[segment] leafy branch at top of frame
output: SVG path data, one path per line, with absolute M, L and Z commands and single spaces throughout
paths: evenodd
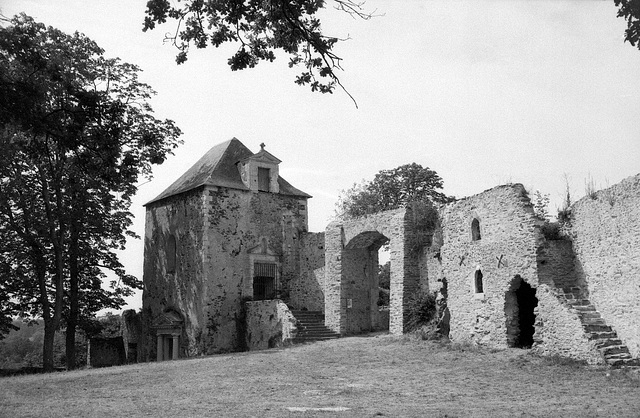
M 261 61 L 275 61 L 275 51 L 281 50 L 290 56 L 289 67 L 301 66 L 305 69 L 295 79 L 296 84 L 309 86 L 313 92 L 332 93 L 337 85 L 358 105 L 342 84 L 336 72 L 342 69 L 341 64 L 342 58 L 334 52 L 335 45 L 342 39 L 324 34 L 317 13 L 326 6 L 324 0 L 189 0 L 173 4 L 166 0 L 148 0 L 143 30 L 147 31 L 169 20 L 177 20 L 176 31 L 165 34 L 165 39 L 179 50 L 175 60 L 179 64 L 186 62 L 190 46 L 200 49 L 210 46 L 218 47 L 226 43 L 238 43 L 238 50 L 227 60 L 232 71 L 255 67 Z M 333 0 L 335 9 L 349 14 L 354 18 L 367 20 L 375 15 L 364 10 L 364 3 L 353 0 Z

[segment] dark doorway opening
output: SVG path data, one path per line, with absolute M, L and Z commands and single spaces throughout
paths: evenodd
M 272 277 L 268 277 L 258 276 L 254 277 L 253 290 L 253 299 L 257 301 L 258 300 L 266 300 L 275 298 L 275 279 Z
M 518 275 L 513 280 L 505 299 L 505 311 L 507 330 L 507 342 L 510 347 L 525 348 L 531 348 L 534 342 L 535 324 L 535 309 L 538 303 L 536 296 L 536 289 L 533 288 Z

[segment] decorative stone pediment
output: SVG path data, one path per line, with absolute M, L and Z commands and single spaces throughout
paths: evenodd
M 243 183 L 252 191 L 260 191 L 274 193 L 279 193 L 279 164 L 281 161 L 264 149 L 265 145 L 262 142 L 260 151 L 239 161 L 238 166 Z
M 247 252 L 252 255 L 262 255 L 275 256 L 278 254 L 268 245 L 268 241 L 266 238 L 262 237 L 261 239 L 261 243 L 258 245 L 249 249 Z
M 155 318 L 152 323 L 152 328 L 156 329 L 160 333 L 169 333 L 180 332 L 182 328 L 183 323 L 182 319 L 178 313 L 173 311 L 169 311 L 162 313 Z

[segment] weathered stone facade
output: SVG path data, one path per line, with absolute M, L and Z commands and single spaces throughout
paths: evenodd
M 442 263 L 441 272 L 448 283 L 448 305 L 450 312 L 450 336 L 452 340 L 470 340 L 478 343 L 502 346 L 507 346 L 507 321 L 505 317 L 505 297 L 515 277 L 520 277 L 530 285 L 537 287 L 536 261 L 537 239 L 536 229 L 537 221 L 524 189 L 521 185 L 497 187 L 481 194 L 460 200 L 443 208 L 441 219 L 443 244 L 440 248 L 439 262 L 435 257 L 431 263 Z M 479 238 L 472 237 L 472 224 L 475 220 L 479 225 Z M 476 280 L 481 275 L 482 289 L 476 288 Z
M 281 177 L 268 183 L 279 182 L 278 192 L 253 190 L 242 182 L 236 161 L 245 160 L 243 167 L 250 167 L 253 154 L 235 139 L 216 147 L 162 195 L 147 205 L 145 248 L 143 310 L 146 318 L 154 318 L 170 309 L 180 313 L 185 319 L 179 347 L 181 357 L 241 349 L 245 345 L 241 331 L 241 304 L 245 299 L 287 297 L 292 279 L 298 275 L 300 253 L 299 236 L 307 230 L 307 195 L 288 184 Z M 147 329 L 146 350 L 148 358 L 154 358 L 153 329 Z M 201 180 L 194 183 L 193 178 L 199 176 Z
M 344 335 L 388 328 L 394 335 L 405 332 L 408 302 L 418 291 L 437 292 L 446 284 L 447 328 L 451 339 L 496 347 L 528 347 L 544 354 L 557 354 L 596 363 L 605 361 L 613 365 L 639 364 L 640 340 L 640 188 L 640 174 L 573 204 L 563 236 L 543 236 L 543 221 L 536 217 L 526 190 L 521 184 L 505 185 L 438 207 L 433 231 L 418 231 L 418 217 L 425 216 L 413 206 L 328 225 L 324 233 L 307 232 L 307 200 L 310 196 L 294 188 L 279 176 L 279 160 L 263 149 L 254 155 L 235 138 L 214 148 L 147 207 L 145 246 L 142 336 L 136 336 L 140 359 L 163 359 L 245 349 L 261 349 L 281 345 L 294 336 L 296 321 L 289 310 L 323 311 L 327 328 Z M 384 245 L 389 245 L 391 268 L 389 311 L 383 317 L 378 308 L 378 250 Z M 163 318 L 174 318 L 168 329 Z
M 302 234 L 299 239 L 300 250 L 299 275 L 296 279 L 291 281 L 290 298 L 289 304 L 295 309 L 313 311 L 324 311 L 325 289 L 325 232 L 320 233 L 312 233 Z
M 585 197 L 571 206 L 570 221 L 570 233 L 580 273 L 585 284 L 589 299 L 609 324 L 615 329 L 634 357 L 640 357 L 640 174 L 624 180 L 618 184 Z

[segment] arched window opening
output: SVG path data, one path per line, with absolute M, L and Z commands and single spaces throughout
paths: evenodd
M 472 241 L 476 241 L 481 239 L 480 224 L 478 219 L 474 218 L 471 224 L 472 240 Z
M 479 269 L 475 271 L 474 284 L 475 293 L 484 293 L 483 284 L 483 276 L 482 272 Z
M 176 250 L 177 252 L 176 243 L 176 239 L 174 235 L 170 235 L 167 240 L 166 248 L 167 268 L 167 273 L 175 273 L 176 269 Z

